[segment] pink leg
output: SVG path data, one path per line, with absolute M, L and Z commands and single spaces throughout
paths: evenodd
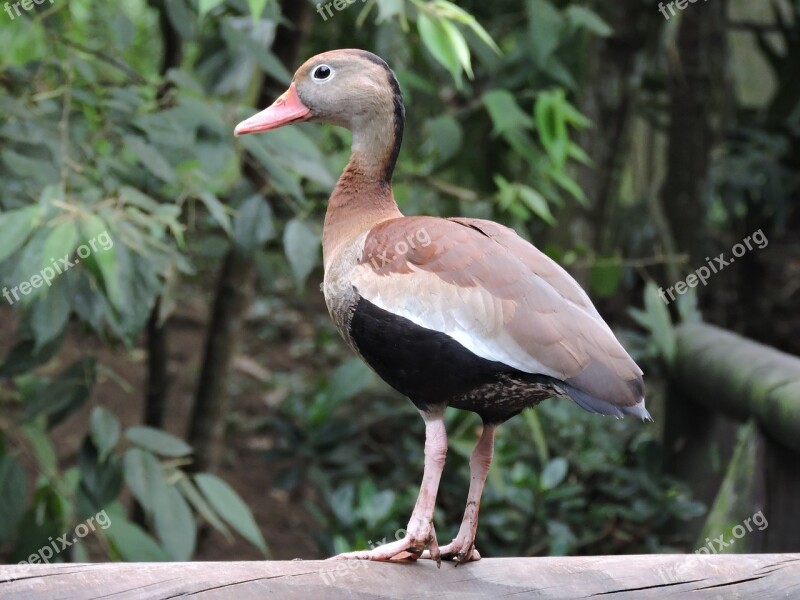
M 466 508 L 460 529 L 455 539 L 449 544 L 440 549 L 441 558 L 447 560 L 453 560 L 458 563 L 480 560 L 480 555 L 474 545 L 477 531 L 480 500 L 491 463 L 493 455 L 494 438 L 496 426 L 492 425 L 484 425 L 482 433 L 471 455 L 470 462 L 471 478 Z M 422 558 L 428 558 L 427 554 Z
M 447 437 L 442 412 L 434 415 L 423 415 L 426 425 L 424 472 L 420 492 L 409 522 L 406 535 L 403 539 L 380 546 L 369 551 L 357 551 L 337 555 L 332 559 L 351 559 L 385 561 L 391 560 L 418 559 L 428 546 L 431 559 L 439 561 L 439 550 L 433 523 L 433 518 L 440 479 L 444 467 L 447 450 Z

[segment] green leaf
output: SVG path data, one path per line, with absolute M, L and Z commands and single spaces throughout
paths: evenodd
M 258 21 L 261 17 L 266 6 L 269 0 L 248 0 L 248 5 L 253 18 L 254 22 Z
M 599 16 L 593 11 L 583 6 L 575 5 L 571 5 L 566 9 L 565 14 L 569 21 L 574 25 L 588 30 L 602 37 L 607 37 L 613 34 L 613 29 Z
M 528 13 L 533 16 L 529 20 L 529 29 L 527 39 L 530 44 L 528 53 L 534 65 L 544 68 L 557 48 L 559 43 L 563 19 L 560 13 L 549 0 L 529 0 Z
M 616 293 L 622 278 L 623 270 L 621 264 L 610 264 L 608 265 L 597 265 L 592 268 L 590 278 L 590 287 L 599 297 L 609 297 Z
M 334 370 L 330 378 L 329 383 L 328 401 L 332 404 L 336 404 L 342 401 L 352 398 L 364 390 L 374 379 L 374 372 L 360 359 L 356 358 L 352 358 Z
M 155 528 L 158 537 L 164 547 L 174 560 L 181 561 L 189 561 L 194 552 L 196 543 L 196 526 L 192 512 L 186 501 L 174 486 L 165 486 L 154 503 L 153 511 Z
M 654 282 L 648 281 L 645 288 L 645 309 L 647 320 L 647 326 L 650 330 L 661 355 L 670 364 L 674 358 L 676 349 L 676 342 L 670 314 L 666 303 L 660 298 L 657 286 Z
M 573 159 L 585 165 L 590 166 L 594 164 L 592 160 L 589 156 L 581 147 L 574 143 L 570 143 L 568 152 L 568 156 Z
M 439 161 L 443 163 L 455 156 L 462 148 L 464 136 L 462 128 L 458 121 L 453 117 L 449 115 L 440 115 L 440 116 L 427 120 L 424 125 L 424 129 L 426 140 L 424 146 L 424 150 L 437 152 Z
M 98 451 L 88 436 L 84 441 L 79 452 L 78 463 L 80 474 L 80 482 L 77 497 L 77 515 L 79 519 L 85 519 L 96 514 L 118 498 L 123 488 L 124 472 L 122 462 L 115 456 L 111 456 L 107 461 L 100 461 Z
M 202 473 L 195 476 L 195 481 L 198 487 L 210 504 L 217 512 L 233 529 L 258 548 L 266 555 L 268 552 L 266 544 L 260 531 L 248 507 L 234 490 L 225 482 L 216 476 Z
M 118 319 L 114 317 L 115 329 L 129 345 L 133 344 L 149 318 L 158 296 L 164 294 L 168 294 L 162 308 L 167 311 L 170 302 L 169 289 L 165 292 L 165 283 L 160 276 L 162 272 L 167 278 L 176 276 L 172 270 L 181 268 L 172 264 L 172 261 L 181 261 L 181 254 L 175 255 L 169 258 L 161 253 L 149 253 L 143 256 L 127 248 L 123 243 L 117 245 L 117 261 L 120 266 L 120 281 L 123 287 L 123 297 L 125 301 L 125 310 L 119 313 Z
M 57 379 L 37 390 L 31 397 L 26 400 L 24 422 L 30 422 L 40 415 L 46 415 L 49 429 L 58 424 L 68 416 L 82 407 L 88 399 L 96 378 L 96 360 L 91 356 L 77 361 L 72 365 Z
M 569 140 L 567 127 L 562 114 L 562 107 L 566 102 L 565 95 L 562 89 L 542 91 L 538 97 L 534 109 L 537 128 L 542 144 L 556 167 L 560 169 L 564 166 L 568 153 Z
M 156 177 L 167 183 L 175 183 L 177 180 L 177 176 L 174 170 L 163 155 L 152 145 L 147 143 L 138 137 L 132 136 L 123 136 L 123 140 L 125 144 L 133 153 L 141 164 Z
M 521 185 L 518 188 L 519 196 L 526 206 L 535 214 L 550 225 L 556 225 L 556 220 L 550 210 L 547 200 L 537 191 L 527 186 Z
M 209 211 L 212 217 L 222 228 L 229 236 L 233 236 L 233 232 L 230 219 L 224 204 L 213 194 L 207 191 L 202 191 L 197 195 Z
M 562 116 L 566 122 L 579 129 L 584 129 L 592 126 L 592 121 L 583 114 L 568 101 L 565 99 L 561 108 Z
M 124 469 L 125 481 L 136 499 L 149 514 L 154 514 L 156 500 L 168 485 L 164 476 L 163 467 L 155 455 L 139 448 L 133 448 L 126 451 L 124 458 Z
M 99 406 L 94 408 L 90 416 L 90 429 L 92 441 L 97 449 L 100 462 L 105 461 L 111 451 L 119 441 L 120 435 L 120 426 L 119 422 L 113 413 L 102 407 Z
M 305 222 L 298 219 L 291 219 L 284 230 L 284 249 L 298 287 L 301 288 L 309 275 L 318 264 L 320 238 L 318 232 Z
M 230 531 L 214 510 L 200 493 L 192 482 L 188 477 L 181 477 L 176 485 L 178 489 L 189 502 L 198 514 L 204 519 L 226 538 L 230 542 L 234 541 Z
M 353 508 L 355 500 L 355 489 L 352 483 L 347 483 L 338 488 L 331 494 L 330 503 L 331 509 L 339 520 L 346 526 L 352 526 L 354 521 L 357 517 Z
M 183 440 L 166 432 L 149 427 L 140 426 L 130 428 L 125 432 L 125 437 L 138 446 L 162 456 L 171 457 L 181 457 L 189 455 L 193 452 L 192 448 Z
M 67 286 L 63 280 L 58 280 L 45 292 L 43 296 L 35 300 L 29 314 L 29 320 L 35 340 L 34 353 L 38 353 L 53 342 L 61 337 L 67 326 L 72 307 L 67 291 Z
M 446 32 L 451 45 L 462 67 L 471 80 L 474 76 L 471 63 L 471 56 L 469 48 L 463 35 L 453 23 L 447 20 L 443 20 L 439 22 Z
M 119 193 L 119 198 L 127 204 L 130 204 L 139 208 L 149 213 L 156 212 L 159 207 L 159 203 L 151 197 L 134 188 L 127 186 L 121 186 Z
M 685 294 L 679 295 L 676 302 L 679 316 L 681 322 L 702 322 L 702 315 L 698 307 L 698 296 L 696 288 L 690 288 Z
M 63 341 L 63 337 L 59 337 L 48 344 L 39 350 L 35 351 L 36 344 L 34 340 L 28 339 L 22 341 L 15 345 L 0 368 L 0 376 L 11 377 L 22 374 L 48 362 L 59 350 Z
M 262 47 L 256 47 L 256 52 L 254 55 L 256 62 L 264 73 L 272 77 L 277 81 L 288 85 L 291 81 L 293 76 L 280 61 L 274 53 Z M 251 42 L 253 41 L 249 38 L 245 38 Z
M 539 459 L 544 463 L 549 461 L 550 454 L 547 439 L 537 412 L 531 410 L 527 410 L 522 413 L 523 418 L 527 425 L 535 448 Z
M 60 259 L 71 256 L 78 244 L 79 236 L 79 232 L 76 222 L 69 221 L 55 226 L 50 231 L 44 243 L 39 271 L 45 268 L 53 269 L 53 263 L 59 263 Z M 77 258 L 75 261 L 70 261 L 77 263 Z
M 123 296 L 120 284 L 120 269 L 113 240 L 108 230 L 108 225 L 98 217 L 90 214 L 86 216 L 81 225 L 83 236 L 82 242 L 91 252 L 85 262 L 94 275 L 99 275 L 98 282 L 105 291 L 106 295 L 113 306 L 119 310 L 123 309 Z
M 541 489 L 546 490 L 552 489 L 558 486 L 566 477 L 568 470 L 568 463 L 566 459 L 562 457 L 558 457 L 549 461 L 542 471 L 540 479 L 540 485 Z
M 443 25 L 440 19 L 431 17 L 420 11 L 417 20 L 417 26 L 422 42 L 434 58 L 451 73 L 458 87 L 461 87 L 461 74 L 462 66 L 456 50 L 452 43 L 449 30 Z
M 112 525 L 104 531 L 113 549 L 121 560 L 128 562 L 167 562 L 171 560 L 169 553 L 162 547 L 148 534 L 137 525 L 129 521 L 126 517 L 123 508 L 116 502 L 106 510 Z
M 24 515 L 27 495 L 27 485 L 25 472 L 21 464 L 12 456 L 3 453 L 0 457 L 0 545 L 10 538 Z
M 488 112 L 493 124 L 493 135 L 501 135 L 509 131 L 521 129 L 531 129 L 533 126 L 533 119 L 520 108 L 510 91 L 503 89 L 497 89 L 489 92 L 484 95 L 482 101 Z
M 252 256 L 258 248 L 275 235 L 271 205 L 259 195 L 254 195 L 245 200 L 239 207 L 234 220 L 233 230 L 234 232 L 233 239 L 236 249 L 245 256 Z
M 261 137 L 263 144 L 271 150 L 271 154 L 279 164 L 296 173 L 318 183 L 326 188 L 333 188 L 335 181 L 325 165 L 326 159 L 311 140 L 298 128 L 287 127 L 273 131 L 271 135 Z
M 305 201 L 303 191 L 296 179 L 286 167 L 279 163 L 274 154 L 270 149 L 267 139 L 272 136 L 260 136 L 255 135 L 239 138 L 239 142 L 247 151 L 251 153 L 268 172 L 272 179 L 271 183 L 274 185 L 279 192 L 291 194 L 296 199 L 300 201 Z M 281 128 L 274 133 L 282 131 Z
M 370 528 L 374 528 L 384 519 L 388 517 L 395 501 L 395 493 L 390 490 L 385 490 L 378 492 L 371 481 L 362 481 L 359 486 L 359 516 L 364 519 Z
M 553 168 L 548 170 L 548 174 L 556 183 L 560 187 L 566 191 L 576 199 L 581 204 L 585 206 L 588 205 L 588 199 L 578 183 L 562 171 Z
M 0 214 L 0 263 L 21 247 L 35 227 L 39 213 L 39 208 L 36 204 L 21 209 L 7 212 Z
M 57 474 L 58 463 L 53 444 L 42 424 L 38 422 L 36 423 L 27 423 L 22 425 L 21 430 L 30 443 L 39 468 L 40 472 L 47 477 L 55 477 Z
M 197 34 L 196 20 L 192 12 L 187 5 L 185 0 L 170 0 L 164 4 L 171 24 L 183 39 L 188 40 L 193 40 Z
M 382 0 L 377 2 L 378 14 L 376 22 L 381 23 L 388 21 L 397 16 L 401 18 L 404 23 L 406 18 L 405 11 L 405 4 L 404 0 Z M 357 20 L 356 26 L 360 28 L 367 14 L 372 7 L 371 3 L 366 6 L 364 10 Z
M 500 49 L 485 29 L 480 24 L 475 17 L 463 9 L 452 3 L 447 0 L 436 0 L 432 3 L 432 7 L 447 17 L 460 22 L 468 26 L 477 36 L 477 37 L 498 54 L 501 53 Z
M 42 160 L 29 155 L 22 154 L 10 149 L 5 149 L 0 152 L 0 157 L 10 173 L 11 172 L 17 177 L 32 180 L 30 181 L 39 185 L 53 183 L 58 178 L 56 165 L 49 161 Z
M 554 55 L 548 59 L 543 68 L 548 76 L 565 88 L 577 92 L 579 87 L 575 78 L 565 63 Z
M 200 17 L 202 17 L 215 8 L 223 4 L 226 0 L 199 0 L 199 13 Z

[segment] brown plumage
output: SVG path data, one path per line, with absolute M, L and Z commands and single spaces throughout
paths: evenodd
M 426 424 L 425 466 L 421 491 L 404 539 L 366 552 L 350 553 L 339 558 L 387 560 L 426 556 L 464 561 L 481 558 L 474 546 L 480 497 L 488 470 L 496 425 L 551 396 L 571 399 L 589 411 L 612 415 L 650 418 L 644 406 L 642 372 L 619 343 L 586 294 L 568 273 L 511 229 L 490 221 L 464 218 L 404 217 L 396 205 L 390 183 L 401 142 L 405 115 L 400 88 L 391 70 L 382 59 L 362 50 L 339 50 L 318 55 L 299 68 L 288 91 L 271 107 L 237 126 L 236 134 L 254 133 L 301 121 L 319 121 L 347 127 L 353 132 L 352 155 L 330 199 L 323 232 L 324 292 L 330 313 L 346 341 L 381 377 L 410 398 L 421 412 Z M 484 419 L 484 430 L 470 460 L 472 477 L 464 519 L 456 540 L 440 549 L 431 519 L 447 446 L 442 414 L 447 406 L 474 411 Z

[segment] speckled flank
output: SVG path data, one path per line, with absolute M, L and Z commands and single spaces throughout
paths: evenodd
M 449 406 L 478 413 L 486 423 L 499 424 L 514 416 L 526 408 L 532 407 L 549 398 L 555 397 L 570 398 L 551 378 L 544 376 L 537 376 L 514 372 L 498 374 L 495 381 L 490 381 L 451 401 Z

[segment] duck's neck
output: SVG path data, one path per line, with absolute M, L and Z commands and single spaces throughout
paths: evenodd
M 326 214 L 323 235 L 323 253 L 326 270 L 331 261 L 335 260 L 339 250 L 354 242 L 358 237 L 379 223 L 386 220 L 403 216 L 395 201 L 392 190 L 391 181 L 402 137 L 404 114 L 400 97 L 392 110 L 368 119 L 354 119 L 352 125 L 353 137 L 350 160 L 338 181 L 330 198 Z

